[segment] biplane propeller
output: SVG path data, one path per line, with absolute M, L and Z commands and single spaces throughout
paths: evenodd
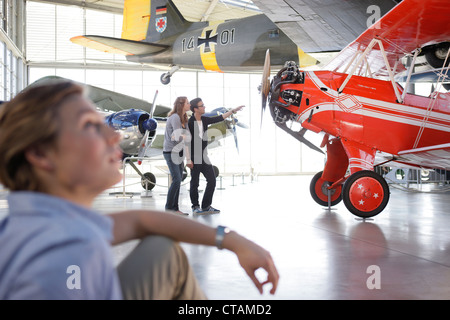
M 262 126 L 263 117 L 266 107 L 268 98 L 273 104 L 275 100 L 271 97 L 271 93 L 276 93 L 279 86 L 291 82 L 293 77 L 296 78 L 298 74 L 287 73 L 287 71 L 296 63 L 291 61 L 286 63 L 285 67 L 278 72 L 277 79 L 281 79 L 276 83 L 270 81 L 270 52 L 268 48 L 266 53 L 263 71 L 262 80 L 260 87 L 260 92 L 262 100 L 261 125 Z M 294 120 L 289 118 L 289 115 L 282 112 L 282 109 L 277 109 L 271 108 L 270 110 L 275 123 L 278 127 L 292 136 L 299 141 L 303 143 L 310 148 L 323 154 L 324 152 L 304 137 L 307 129 L 303 128 L 299 131 L 294 131 L 285 124 L 289 120 Z M 294 100 L 299 97 L 288 98 L 288 101 L 295 104 Z

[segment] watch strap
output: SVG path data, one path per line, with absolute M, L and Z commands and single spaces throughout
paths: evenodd
M 216 232 L 215 243 L 217 248 L 219 249 L 223 249 L 223 241 L 226 234 L 230 232 L 230 229 L 224 226 L 219 225 L 217 228 Z

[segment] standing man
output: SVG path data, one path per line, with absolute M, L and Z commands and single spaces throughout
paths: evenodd
M 205 113 L 205 106 L 201 98 L 196 98 L 190 101 L 190 108 L 193 113 L 188 122 L 188 127 L 191 134 L 191 138 L 190 152 L 193 165 L 191 173 L 190 190 L 190 196 L 192 205 L 193 213 L 201 214 L 206 213 L 218 213 L 221 211 L 211 206 L 216 184 L 216 179 L 213 167 L 207 153 L 208 137 L 207 131 L 209 125 L 223 121 L 232 114 L 241 110 L 245 106 L 240 106 L 221 115 L 210 117 L 203 116 Z M 207 184 L 200 208 L 198 189 L 200 172 L 207 179 Z

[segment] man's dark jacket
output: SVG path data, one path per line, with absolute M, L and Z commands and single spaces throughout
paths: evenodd
M 189 148 L 190 152 L 191 158 L 194 164 L 199 164 L 203 162 L 203 156 L 207 156 L 207 150 L 205 153 L 208 143 L 208 138 L 207 131 L 210 124 L 218 123 L 219 122 L 224 121 L 223 116 L 221 115 L 209 117 L 205 116 L 202 116 L 201 119 L 203 126 L 203 139 L 200 138 L 199 133 L 199 128 L 196 120 L 194 114 L 193 114 L 188 121 L 188 126 L 191 136 L 191 143 Z M 201 144 L 201 150 L 199 147 Z

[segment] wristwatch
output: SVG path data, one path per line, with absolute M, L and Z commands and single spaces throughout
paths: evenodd
M 223 249 L 222 245 L 225 235 L 229 233 L 230 231 L 231 230 L 227 227 L 219 225 L 217 228 L 215 240 L 216 246 L 219 249 Z

